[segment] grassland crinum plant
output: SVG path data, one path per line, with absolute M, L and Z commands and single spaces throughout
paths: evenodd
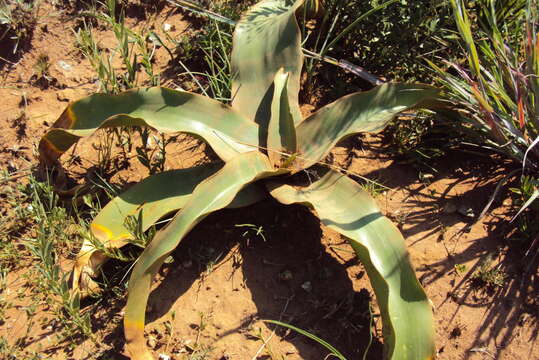
M 90 135 L 100 128 L 123 126 L 147 126 L 164 133 L 186 132 L 204 139 L 225 163 L 164 172 L 147 178 L 110 202 L 96 217 L 91 225 L 92 239 L 85 240 L 73 271 L 73 288 L 85 290 L 92 283 L 91 278 L 106 258 L 98 247 L 118 248 L 126 244 L 130 236 L 124 224 L 128 216 L 139 216 L 145 231 L 166 214 L 176 212 L 172 221 L 155 235 L 136 262 L 129 283 L 129 293 L 124 322 L 127 352 L 136 360 L 154 359 L 144 343 L 145 312 L 152 279 L 164 261 L 189 231 L 206 216 L 220 209 L 247 206 L 270 196 L 284 204 L 301 203 L 314 209 L 324 224 L 345 236 L 366 268 L 377 297 L 383 322 L 386 359 L 430 359 L 434 357 L 434 326 L 431 306 L 409 260 L 402 236 L 394 225 L 381 214 L 374 201 L 356 182 L 337 171 L 319 164 L 339 140 L 359 132 L 381 130 L 398 113 L 408 109 L 431 105 L 437 101 L 438 91 L 425 85 L 385 84 L 366 92 L 350 94 L 322 108 L 307 118 L 302 119 L 298 102 L 303 57 L 300 45 L 300 33 L 295 15 L 303 0 L 265 0 L 252 7 L 237 24 L 233 39 L 232 61 L 233 79 L 231 107 L 200 95 L 157 87 L 133 89 L 116 95 L 96 94 L 72 103 L 42 139 L 39 148 L 43 166 L 59 166 L 58 158 L 81 138 Z

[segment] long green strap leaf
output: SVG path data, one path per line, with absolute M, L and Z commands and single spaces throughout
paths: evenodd
M 369 91 L 347 95 L 322 108 L 299 124 L 296 129 L 299 153 L 303 161 L 302 168 L 306 168 L 323 159 L 335 145 L 340 140 L 360 132 L 374 132 L 382 130 L 394 116 L 401 112 L 411 108 L 421 107 L 437 100 L 439 91 L 434 88 L 424 85 L 395 84 L 387 83 L 379 86 Z
M 434 339 L 434 326 L 431 306 L 423 289 L 416 277 L 405 248 L 404 239 L 396 227 L 385 217 L 381 214 L 374 201 L 356 182 L 337 172 L 331 170 L 309 186 L 300 188 L 273 183 L 269 185 L 271 195 L 283 204 L 302 203 L 313 207 L 324 225 L 346 236 L 367 271 L 378 301 L 382 318 L 386 359 L 397 360 L 418 360 L 433 359 L 435 354 Z
M 195 94 L 158 87 L 133 89 L 116 95 L 97 94 L 86 97 L 69 105 L 47 134 L 42 138 L 39 147 L 41 160 L 47 164 L 51 164 L 73 145 L 79 138 L 91 135 L 99 128 L 124 126 L 148 126 L 164 133 L 184 132 L 198 136 L 205 140 L 223 160 L 227 161 L 239 153 L 252 151 L 254 146 L 258 146 L 258 127 L 233 109 L 214 100 Z
M 238 155 L 230 161 L 219 171 L 205 180 L 196 187 L 190 199 L 174 218 L 163 230 L 159 231 L 142 253 L 135 266 L 129 282 L 129 294 L 124 321 L 124 327 L 126 339 L 126 347 L 133 360 L 149 360 L 153 358 L 146 347 L 144 336 L 145 312 L 152 279 L 166 258 L 193 227 L 204 218 L 213 212 L 228 206 L 245 186 L 259 179 L 272 175 L 276 173 L 266 156 L 258 152 L 249 152 Z
M 189 198 L 196 185 L 219 170 L 220 164 L 209 164 L 193 168 L 168 171 L 148 177 L 113 199 L 101 210 L 91 223 L 90 228 L 93 239 L 85 239 L 77 257 L 73 272 L 73 288 L 85 291 L 86 283 L 80 284 L 82 272 L 86 272 L 90 276 L 95 276 L 99 268 L 106 259 L 100 252 L 96 242 L 106 248 L 119 248 L 125 245 L 133 236 L 124 224 L 128 216 L 134 216 L 141 221 L 140 227 L 144 232 L 163 216 L 182 207 Z
M 90 276 L 96 275 L 99 268 L 107 259 L 98 249 L 102 248 L 117 249 L 127 244 L 129 239 L 133 239 L 133 235 L 126 226 L 126 219 L 131 216 L 140 221 L 138 225 L 143 232 L 147 230 L 165 215 L 181 209 L 190 198 L 193 191 L 198 184 L 216 172 L 223 164 L 213 163 L 192 168 L 173 170 L 150 176 L 110 201 L 99 213 L 91 223 L 90 229 L 94 239 L 85 239 L 77 257 L 73 272 L 73 288 L 82 290 L 85 294 L 87 284 L 79 284 L 83 271 Z M 256 203 L 268 195 L 255 185 L 250 185 L 243 189 L 235 200 L 226 207 L 230 208 L 243 207 Z
M 236 27 L 233 38 L 232 63 L 233 82 L 232 87 L 232 107 L 260 125 L 262 129 L 262 139 L 266 139 L 265 129 L 267 129 L 272 99 L 271 88 L 275 75 L 281 67 L 284 71 L 291 74 L 288 83 L 288 93 L 291 112 L 295 123 L 300 123 L 301 117 L 298 102 L 298 97 L 303 56 L 301 49 L 301 36 L 295 15 L 295 11 L 302 4 L 304 0 L 264 0 L 255 5 L 241 18 Z
M 273 87 L 274 88 L 271 109 L 271 115 L 268 128 L 268 141 L 267 139 L 268 155 L 271 163 L 276 167 L 280 167 L 283 153 L 292 154 L 296 153 L 297 149 L 296 136 L 293 118 L 290 109 L 287 87 L 289 77 L 289 73 L 284 73 L 282 67 L 275 76 Z
M 125 219 L 129 216 L 141 216 L 141 229 L 146 230 L 163 216 L 182 207 L 190 197 L 195 187 L 206 178 L 214 174 L 223 164 L 213 163 L 196 167 L 169 171 L 161 173 L 148 177 L 110 201 L 95 218 L 90 226 L 93 235 L 103 244 L 119 239 L 131 238 L 131 234 L 125 226 Z

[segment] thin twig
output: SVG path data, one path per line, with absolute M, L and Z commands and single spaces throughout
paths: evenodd
M 197 4 L 190 1 L 180 0 L 172 1 L 174 0 L 167 0 L 167 2 L 178 7 L 194 12 L 201 15 L 206 16 L 218 21 L 226 23 L 232 26 L 236 25 L 235 21 L 226 17 L 222 15 L 203 8 Z
M 476 352 L 485 354 L 489 356 L 494 359 L 496 359 L 496 358 L 487 348 L 483 347 L 481 348 L 473 348 L 467 351 L 472 352 Z
M 0 56 L 0 60 L 1 60 L 11 65 L 17 65 L 18 63 L 19 62 L 15 63 L 10 61 L 5 58 Z

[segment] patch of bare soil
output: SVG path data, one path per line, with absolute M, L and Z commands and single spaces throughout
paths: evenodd
M 222 211 L 207 218 L 192 231 L 175 252 L 172 260 L 164 266 L 154 284 L 147 314 L 148 343 L 156 355 L 167 354 L 175 359 L 323 359 L 327 353 L 321 346 L 295 333 L 264 323 L 265 319 L 281 320 L 314 333 L 337 348 L 350 359 L 360 359 L 368 347 L 367 359 L 381 359 L 382 353 L 381 324 L 372 289 L 363 269 L 344 239 L 334 232 L 323 227 L 311 211 L 299 206 L 283 206 L 269 200 L 248 208 Z M 393 158 L 377 135 L 347 140 L 333 151 L 333 162 L 353 174 L 375 179 L 391 189 L 379 191 L 376 198 L 383 213 L 392 219 L 403 232 L 419 278 L 433 303 L 437 329 L 438 359 L 537 359 L 537 272 L 528 268 L 519 248 L 510 242 L 508 218 L 514 208 L 505 191 L 482 220 L 474 222 L 497 185 L 508 171 L 499 159 L 451 154 L 432 166 L 439 172 L 426 173 Z M 4 67 L 0 92 L 0 167 L 11 172 L 11 188 L 24 181 L 25 171 L 36 165 L 36 143 L 69 102 L 94 92 L 97 87 L 95 72 L 74 46 L 73 30 L 77 21 L 52 6 L 43 5 L 29 47 L 16 64 Z M 50 339 L 58 329 L 46 305 L 37 307 L 34 315 L 27 312 L 32 298 L 15 298 L 14 294 L 25 292 L 25 268 L 20 268 L 9 273 L 9 300 L 15 304 L 0 322 L 0 335 L 12 345 L 25 335 L 27 349 L 41 352 L 52 359 L 122 359 L 124 339 L 121 322 L 125 300 L 125 289 L 121 283 L 115 288 L 121 296 L 110 293 L 103 294 L 97 305 L 91 299 L 84 305 L 93 306 L 91 316 L 95 339 L 52 345 Z M 167 149 L 166 169 L 190 166 L 214 158 L 208 149 L 191 137 L 179 136 Z M 72 178 L 82 181 L 99 162 L 93 142 L 98 136 L 80 143 L 66 166 Z M 121 187 L 147 176 L 147 169 L 134 161 L 135 153 L 116 154 L 109 180 Z M 164 21 L 173 26 L 175 37 L 191 26 L 180 11 L 165 7 L 153 18 L 155 29 L 161 29 Z M 35 64 L 40 54 L 46 54 L 50 65 L 46 83 L 36 78 Z M 110 262 L 103 272 L 110 278 L 123 278 L 129 265 Z M 486 263 L 502 280 L 498 285 L 478 276 Z M 165 49 L 157 49 L 157 67 L 164 72 L 170 65 Z M 104 30 L 97 35 L 105 46 L 112 40 L 111 33 Z M 126 19 L 129 26 L 142 26 L 140 15 Z M 164 84 L 177 85 L 164 78 Z M 29 327 L 30 320 L 39 325 Z

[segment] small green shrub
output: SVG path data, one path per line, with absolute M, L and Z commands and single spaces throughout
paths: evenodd
M 535 174 L 539 171 L 539 150 L 535 147 L 539 134 L 539 125 L 537 121 L 539 117 L 539 42 L 537 34 L 538 8 L 536 0 L 529 0 L 525 12 L 519 12 L 520 16 L 512 21 L 519 24 L 520 34 L 519 41 L 511 47 L 511 35 L 504 23 L 498 23 L 497 9 L 493 0 L 491 9 L 482 11 L 489 26 L 473 24 L 462 0 L 451 0 L 466 64 L 444 61 L 443 68 L 431 63 L 432 68 L 439 74 L 439 81 L 458 110 L 458 119 L 465 123 L 474 142 L 479 145 L 486 146 L 519 162 L 525 170 Z
M 536 0 L 518 1 L 505 1 L 483 0 L 478 3 L 486 5 L 480 10 L 478 18 L 470 16 L 463 0 L 451 0 L 464 61 L 459 62 L 442 60 L 442 67 L 431 62 L 430 66 L 438 73 L 438 80 L 456 109 L 448 117 L 459 124 L 468 144 L 502 154 L 506 157 L 512 159 L 521 167 L 522 193 L 528 193 L 529 197 L 524 201 L 517 215 L 532 204 L 539 195 L 539 190 L 536 185 L 539 174 L 539 147 L 536 146 L 539 141 L 539 39 L 537 32 L 539 17 L 539 7 Z M 536 222 L 537 215 L 533 215 L 532 222 Z M 526 224 L 524 228 L 531 230 Z M 529 184 L 534 184 L 531 190 Z

